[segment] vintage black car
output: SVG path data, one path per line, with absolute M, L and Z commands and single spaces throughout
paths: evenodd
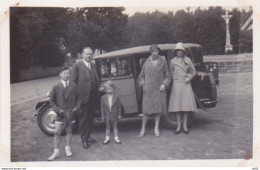
M 139 46 L 141 47 L 136 47 L 119 50 L 102 54 L 94 57 L 93 59 L 97 66 L 99 76 L 102 82 L 103 82 L 109 79 L 112 80 L 116 87 L 115 91 L 119 96 L 122 103 L 123 111 L 122 119 L 139 118 L 141 117 L 142 99 L 142 92 L 140 87 L 138 84 L 138 76 L 146 59 L 150 56 L 150 46 Z M 186 54 L 193 62 L 197 72 L 196 76 L 191 81 L 195 96 L 197 105 L 197 107 L 203 109 L 213 107 L 215 107 L 217 102 L 217 90 L 216 86 L 219 82 L 218 75 L 218 64 L 214 62 L 203 62 L 203 50 L 201 46 L 197 44 L 190 44 L 186 43 L 184 46 L 187 53 Z M 49 104 L 49 98 L 44 99 L 46 100 L 41 101 L 37 104 L 35 109 L 38 110 L 37 117 L 38 124 L 41 130 L 48 135 L 54 135 L 56 113 L 52 109 Z M 174 56 L 173 50 L 174 51 L 176 44 L 158 44 L 161 50 L 160 55 L 164 56 L 168 63 Z M 163 115 L 161 124 L 165 127 L 174 127 L 176 124 L 176 119 L 174 113 L 168 113 Z M 96 120 L 101 118 L 100 112 L 98 109 L 95 114 Z M 194 113 L 189 116 L 189 123 L 191 123 L 194 117 Z M 102 94 L 102 83 L 101 84 L 100 89 Z M 170 88 L 166 93 L 170 94 Z M 77 122 L 74 128 L 77 129 Z

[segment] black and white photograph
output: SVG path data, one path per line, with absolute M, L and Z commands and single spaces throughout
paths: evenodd
M 204 161 L 219 160 L 222 167 L 221 160 L 235 160 L 235 166 L 244 166 L 259 156 L 259 147 L 253 134 L 258 133 L 253 104 L 256 89 L 254 83 L 253 72 L 255 59 L 254 36 L 255 20 L 259 21 L 259 13 L 251 3 L 200 5 L 195 3 L 179 5 L 168 1 L 168 4 L 131 6 L 123 3 L 119 5 L 97 5 L 27 6 L 20 3 L 11 5 L 8 10 L 9 34 L 9 56 L 3 56 L 9 59 L 7 80 L 10 87 L 9 108 L 11 112 L 1 116 L 1 122 L 6 121 L 10 123 L 8 128 L 1 125 L 1 144 L 3 139 L 3 131 L 9 131 L 10 153 L 6 155 L 2 149 L 1 156 L 8 157 L 10 164 L 23 163 L 37 163 L 63 166 L 62 163 L 98 163 L 114 161 L 118 162 L 139 163 L 150 161 L 152 165 L 157 163 L 152 161 L 166 161 L 173 166 L 172 161 L 186 161 L 199 160 Z M 9 91 L 1 87 L 1 102 L 4 98 L 2 94 Z M 5 64 L 1 54 L 1 67 Z M 253 148 L 256 143 L 258 150 Z M 161 166 L 167 165 L 161 162 Z

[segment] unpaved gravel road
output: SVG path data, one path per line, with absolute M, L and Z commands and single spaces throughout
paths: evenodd
M 153 132 L 154 120 L 149 120 L 145 137 L 139 138 L 138 136 L 141 125 L 141 120 L 139 119 L 128 121 L 121 121 L 119 124 L 119 136 L 123 145 L 116 145 L 113 141 L 109 144 L 105 146 L 101 145 L 105 135 L 105 124 L 96 121 L 92 137 L 98 141 L 90 146 L 90 148 L 86 150 L 82 148 L 81 141 L 78 133 L 73 135 L 71 148 L 74 156 L 66 158 L 64 149 L 65 141 L 63 137 L 61 152 L 61 157 L 56 161 L 88 161 L 111 160 L 168 160 L 191 159 L 232 159 L 248 157 L 252 157 L 253 109 L 253 102 L 252 73 L 242 73 L 232 74 L 220 74 L 219 101 L 216 107 L 212 109 L 208 109 L 208 112 L 198 112 L 194 121 L 190 128 L 190 135 L 181 134 L 179 135 L 174 135 L 174 129 L 160 129 L 161 137 L 155 137 Z M 38 127 L 36 119 L 31 117 L 35 112 L 34 108 L 36 103 L 43 97 L 50 88 L 58 79 L 57 77 L 51 77 L 42 79 L 13 84 L 11 86 L 11 161 L 47 161 L 47 158 L 52 154 L 53 148 L 53 137 L 49 137 L 42 133 Z

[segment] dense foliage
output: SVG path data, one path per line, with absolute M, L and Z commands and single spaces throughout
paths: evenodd
M 123 13 L 125 9 L 121 7 L 75 8 L 30 8 L 20 7 L 18 8 L 11 8 L 10 12 L 11 62 L 11 74 L 13 75 L 21 68 L 26 68 L 32 66 L 59 66 L 64 62 L 65 56 L 69 51 L 74 59 L 83 46 L 89 46 L 95 49 L 99 49 L 109 51 L 141 45 L 157 44 L 162 43 L 173 43 L 182 42 L 197 43 L 202 45 L 206 54 L 223 54 L 225 43 L 225 22 L 221 15 L 225 14 L 225 10 L 221 7 L 209 7 L 207 10 L 198 8 L 192 12 L 188 9 L 165 13 L 157 11 L 150 13 L 135 13 L 132 17 Z M 249 13 L 244 10 L 240 11 L 235 8 L 228 13 L 234 16 L 230 20 L 231 43 L 234 47 L 234 53 L 243 52 L 252 52 L 252 31 L 240 31 L 241 20 Z
M 136 13 L 132 16 L 128 18 L 128 22 L 127 27 L 123 35 L 127 36 L 127 41 L 124 47 L 134 46 L 141 45 L 163 43 L 173 43 L 182 42 L 197 43 L 202 45 L 206 54 L 224 54 L 225 50 L 226 25 L 225 20 L 220 16 L 225 14 L 225 10 L 221 7 L 210 7 L 207 9 L 203 9 L 197 8 L 194 12 L 189 12 L 189 7 L 185 10 L 180 10 L 175 13 L 170 12 L 164 13 L 157 11 L 150 13 Z M 231 44 L 233 45 L 234 53 L 239 53 L 239 44 L 240 33 L 240 25 L 242 18 L 240 18 L 249 15 L 245 10 L 240 11 L 236 9 L 234 9 L 228 13 L 234 16 L 230 20 L 230 24 Z M 250 37 L 250 30 L 249 33 L 244 36 L 246 37 Z M 244 50 L 250 52 L 250 49 Z

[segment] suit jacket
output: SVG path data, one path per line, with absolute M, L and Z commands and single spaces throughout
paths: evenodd
M 66 89 L 65 89 L 62 83 L 63 82 L 59 82 L 53 86 L 51 91 L 50 94 L 50 104 L 53 108 L 54 111 L 58 114 L 60 110 L 63 110 L 65 112 L 66 116 L 70 116 L 67 114 L 70 114 L 75 107 L 78 111 L 80 108 L 80 98 L 77 92 L 77 88 L 75 84 L 73 82 L 69 82 L 68 88 L 67 86 Z
M 91 88 L 90 75 L 89 76 L 90 71 L 88 67 L 84 64 L 83 60 L 73 64 L 71 71 L 71 74 L 70 81 L 75 83 L 77 85 L 78 89 L 78 93 L 80 94 L 80 98 L 81 104 L 86 104 L 88 101 L 92 89 Z M 96 78 L 97 86 L 98 87 L 99 83 L 99 80 L 98 75 L 96 69 L 96 65 L 93 63 L 91 63 L 91 68 L 94 73 Z M 98 93 L 98 88 L 93 89 L 97 91 L 95 92 Z
M 101 97 L 101 114 L 102 118 L 103 118 L 107 119 L 105 120 L 118 121 L 118 117 L 122 115 L 121 110 L 121 103 L 118 96 L 114 94 L 113 94 L 111 110 L 111 113 L 110 110 L 108 99 L 108 95 L 106 94 Z

